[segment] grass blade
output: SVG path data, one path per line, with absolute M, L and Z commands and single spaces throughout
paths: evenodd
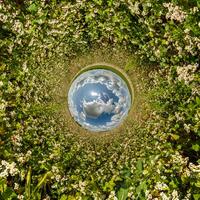
M 29 168 L 26 179 L 26 185 L 25 189 L 26 199 L 29 200 L 31 196 L 31 167 L 29 167 Z
M 32 194 L 33 195 L 37 192 L 38 192 L 39 189 L 46 183 L 46 179 L 51 175 L 51 172 L 47 172 L 39 182 L 35 188 Z

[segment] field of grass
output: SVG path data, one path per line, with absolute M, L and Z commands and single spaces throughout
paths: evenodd
M 0 151 L 0 200 L 51 200 L 74 200 L 79 199 L 88 200 L 97 199 L 124 200 L 128 199 L 183 200 L 200 200 L 200 66 L 200 4 L 199 0 L 67 0 L 0 0 Z M 125 73 L 133 88 L 133 106 L 127 118 L 120 127 L 109 132 L 101 133 L 92 133 L 78 126 L 70 116 L 67 106 L 67 92 L 74 77 L 85 67 L 96 63 L 107 63 L 112 66 L 116 66 Z

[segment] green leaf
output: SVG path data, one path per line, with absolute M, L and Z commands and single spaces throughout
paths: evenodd
M 136 168 L 138 172 L 142 172 L 143 168 L 142 160 L 138 160 L 136 164 Z
M 121 187 L 117 194 L 118 200 L 126 200 L 128 196 L 128 189 L 122 188 Z
M 47 172 L 39 182 L 35 188 L 32 194 L 33 195 L 38 192 L 41 187 L 46 183 L 46 179 L 51 176 L 51 172 Z
M 171 136 L 174 140 L 178 140 L 180 137 L 180 136 L 175 134 L 171 134 Z
M 197 105 L 200 105 L 200 98 L 198 97 L 196 97 L 196 101 Z
M 28 11 L 33 12 L 37 12 L 38 8 L 36 4 L 34 3 L 32 4 L 28 7 Z
M 17 197 L 16 193 L 10 188 L 8 187 L 4 193 L 2 193 L 3 198 L 6 200 L 11 200 L 15 197 Z
M 136 188 L 136 192 L 139 198 L 141 196 L 141 192 L 144 191 L 144 193 L 147 189 L 146 181 L 144 181 Z
M 61 200 L 67 200 L 67 196 L 66 195 L 62 195 L 60 199 Z
M 26 179 L 26 185 L 25 189 L 26 199 L 30 199 L 31 195 L 31 167 L 29 167 L 29 168 Z
M 198 144 L 194 144 L 193 146 L 192 144 L 192 149 L 197 152 L 200 150 L 200 146 Z
M 104 191 L 112 191 L 115 186 L 115 183 L 113 177 L 110 181 L 106 182 L 104 187 L 103 188 Z
M 200 194 L 193 194 L 193 196 L 194 200 L 200 200 Z
M 0 179 L 0 193 L 2 193 L 6 190 L 7 186 L 6 181 L 5 179 Z
M 197 181 L 197 183 L 195 183 L 195 186 L 199 188 L 200 188 L 200 181 Z

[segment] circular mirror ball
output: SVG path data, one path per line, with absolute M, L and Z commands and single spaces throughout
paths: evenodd
M 83 127 L 91 131 L 97 131 L 95 132 L 104 131 L 108 131 L 112 129 L 117 127 L 123 120 L 126 117 L 131 106 L 131 95 L 126 83 L 120 76 L 113 72 L 109 70 L 103 69 L 91 69 L 79 75 L 72 83 L 68 93 L 68 103 L 70 112 L 74 119 Z

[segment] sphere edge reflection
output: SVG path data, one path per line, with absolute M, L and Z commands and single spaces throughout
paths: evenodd
M 76 75 L 72 81 L 68 93 L 68 107 L 71 115 L 78 124 L 82 127 L 90 131 L 95 132 L 102 132 L 109 131 L 119 126 L 127 116 L 130 110 L 132 103 L 132 91 L 130 91 L 130 85 L 128 88 L 127 82 L 118 74 L 114 72 L 110 69 L 104 68 L 101 66 L 96 66 L 96 68 L 88 68 L 83 70 Z

